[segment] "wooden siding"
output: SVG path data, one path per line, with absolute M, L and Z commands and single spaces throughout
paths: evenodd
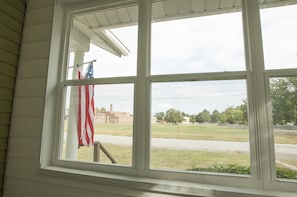
M 25 10 L 25 0 L 0 0 L 0 196 L 2 196 L 3 192 L 4 175 L 6 162 L 7 148 L 9 132 L 10 125 L 12 112 L 12 107 L 13 101 L 16 76 L 17 70 L 17 66 L 19 55 L 22 32 Z

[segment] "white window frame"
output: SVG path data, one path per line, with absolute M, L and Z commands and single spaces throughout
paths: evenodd
M 101 79 L 95 79 L 95 83 L 105 84 L 122 83 L 134 83 L 134 102 L 133 163 L 132 167 L 128 167 L 108 165 L 102 165 L 72 161 L 58 160 L 59 144 L 62 117 L 61 112 L 63 91 L 61 86 L 78 84 L 74 81 L 65 83 L 62 79 L 66 71 L 66 66 L 57 65 L 66 65 L 67 61 L 69 30 L 72 15 L 89 11 L 114 7 L 122 5 L 136 4 L 138 0 L 126 0 L 119 1 L 109 0 L 101 2 L 74 3 L 66 4 L 67 0 L 58 0 L 56 4 L 49 65 L 44 118 L 43 130 L 40 161 L 40 172 L 46 174 L 56 173 L 60 176 L 71 177 L 75 176 L 79 180 L 87 180 L 93 182 L 102 182 L 109 181 L 110 183 L 127 185 L 131 188 L 152 190 L 151 185 L 160 187 L 155 190 L 175 194 L 179 194 L 176 189 L 187 188 L 186 194 L 197 195 L 202 194 L 209 195 L 214 191 L 213 186 L 218 185 L 225 186 L 221 191 L 228 190 L 236 192 L 252 192 L 257 193 L 270 190 L 276 190 L 297 191 L 297 182 L 280 181 L 275 178 L 273 135 L 270 126 L 268 101 L 269 85 L 268 80 L 270 76 L 282 76 L 275 71 L 269 71 L 265 72 L 260 22 L 259 5 L 257 0 L 242 0 L 242 10 L 247 70 L 234 72 L 197 74 L 150 75 L 150 40 L 152 0 L 139 0 L 139 16 L 137 77 L 125 77 Z M 191 173 L 186 173 L 170 171 L 152 170 L 149 167 L 150 135 L 150 83 L 155 82 L 189 81 L 194 79 L 198 80 L 241 79 L 246 79 L 249 104 L 249 121 L 251 165 L 251 175 L 247 176 L 223 174 L 214 174 L 205 172 Z M 233 188 L 235 187 L 253 188 L 253 191 Z M 170 192 L 167 185 L 173 188 Z M 208 186 L 201 186 L 201 184 L 208 184 Z M 287 74 L 291 71 L 282 71 Z M 297 73 L 296 69 L 292 70 Z

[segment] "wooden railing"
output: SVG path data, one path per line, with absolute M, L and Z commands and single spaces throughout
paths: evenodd
M 108 158 L 112 163 L 116 163 L 115 159 L 114 159 L 104 146 L 99 141 L 95 141 L 94 144 L 94 157 L 93 155 L 94 162 L 100 162 L 100 150 L 102 150 L 102 151 Z

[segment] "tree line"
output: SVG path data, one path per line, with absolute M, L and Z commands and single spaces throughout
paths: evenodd
M 224 123 L 233 124 L 247 124 L 247 103 L 245 99 L 242 104 L 238 106 L 235 107 L 231 106 L 227 107 L 223 112 L 218 112 L 220 111 L 216 109 L 211 112 L 206 109 L 199 113 L 194 115 L 190 115 L 173 108 L 170 109 L 165 112 L 159 112 L 155 114 L 155 116 L 157 120 L 157 122 L 163 122 L 172 123 L 176 124 L 181 122 L 184 121 L 185 117 L 188 117 L 190 122 L 193 123 L 219 123 L 226 124 Z
M 272 107 L 273 125 L 283 125 L 290 124 L 297 125 L 297 78 L 291 77 L 287 77 L 283 78 L 274 78 L 270 80 L 270 95 Z M 201 112 L 197 114 L 191 115 L 185 113 L 173 108 L 168 110 L 165 112 L 159 112 L 155 114 L 157 122 L 166 122 L 175 124 L 180 123 L 188 116 L 190 123 L 206 123 L 239 124 L 247 124 L 248 120 L 247 105 L 247 100 L 243 100 L 242 104 L 238 106 L 229 106 L 222 112 L 216 109 L 211 112 L 209 110 L 205 109 Z

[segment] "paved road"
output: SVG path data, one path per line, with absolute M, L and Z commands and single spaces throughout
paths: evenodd
M 234 142 L 218 141 L 196 140 L 171 139 L 159 138 L 153 138 L 151 142 L 152 147 L 161 148 L 179 149 L 186 150 L 195 150 L 218 151 L 228 151 L 249 152 L 249 144 L 246 142 Z M 95 141 L 99 141 L 103 143 L 110 143 L 124 145 L 132 145 L 132 138 L 124 136 L 100 135 L 95 135 Z M 277 154 L 285 154 L 291 157 L 295 155 L 297 161 L 297 145 L 287 144 L 276 144 L 275 148 Z

